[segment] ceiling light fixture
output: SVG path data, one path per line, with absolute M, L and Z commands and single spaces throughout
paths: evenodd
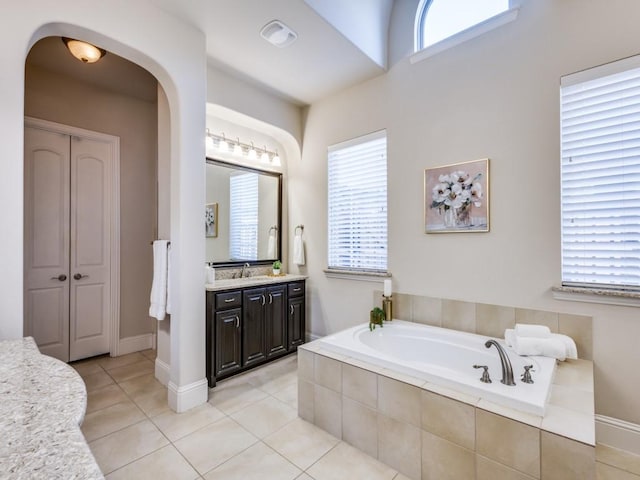
M 251 142 L 251 147 L 248 153 L 248 157 L 250 160 L 254 160 L 257 159 L 257 153 L 254 146 L 253 142 Z
M 89 43 L 78 40 L 65 37 L 62 37 L 62 41 L 73 56 L 84 63 L 94 63 L 101 59 L 106 54 L 106 50 L 97 47 Z
M 265 40 L 278 47 L 281 48 L 291 45 L 297 38 L 297 34 L 289 27 L 280 21 L 278 20 L 273 20 L 267 24 L 261 29 L 260 34 Z
M 241 156 L 243 152 L 243 150 L 238 136 L 237 138 L 237 142 L 234 147 L 233 154 Z
M 229 150 L 229 146 L 227 141 L 226 140 L 225 135 L 226 134 L 222 133 L 222 138 L 219 142 L 218 146 L 219 148 L 222 152 L 226 152 Z
M 270 161 L 270 157 L 266 150 L 266 146 L 265 144 L 263 152 L 261 155 L 261 162 L 264 163 L 269 163 Z

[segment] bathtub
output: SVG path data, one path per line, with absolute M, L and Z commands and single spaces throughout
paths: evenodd
M 456 390 L 504 406 L 543 417 L 556 366 L 555 359 L 543 357 L 520 357 L 502 342 L 512 364 L 516 386 L 507 386 L 501 383 L 502 371 L 497 349 L 493 345 L 489 350 L 483 345 L 490 337 L 398 320 L 394 320 L 370 331 L 367 323 L 316 340 L 321 348 L 382 367 L 410 375 L 429 382 Z M 473 364 L 488 365 L 492 383 L 480 383 L 482 369 L 474 369 Z M 533 384 L 525 384 L 520 379 L 526 365 L 533 365 Z

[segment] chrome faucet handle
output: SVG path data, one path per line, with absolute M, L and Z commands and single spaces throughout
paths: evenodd
M 529 384 L 533 384 L 534 382 L 531 376 L 531 371 L 536 371 L 534 370 L 533 369 L 533 365 L 527 365 L 525 366 L 524 367 L 524 372 L 521 377 L 522 382 L 525 383 Z
M 479 368 L 483 368 L 484 370 L 480 379 L 481 382 L 486 383 L 492 383 L 491 379 L 490 378 L 488 370 L 488 366 L 484 365 L 473 365 L 473 368 L 477 369 Z

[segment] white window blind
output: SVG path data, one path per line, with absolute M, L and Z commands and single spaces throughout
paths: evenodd
M 241 261 L 257 260 L 258 240 L 258 175 L 254 173 L 246 173 L 230 177 L 230 252 L 232 260 Z
M 328 263 L 329 269 L 370 272 L 386 272 L 387 268 L 387 152 L 386 131 L 382 131 L 329 147 L 328 158 Z
M 638 60 L 625 60 L 563 78 L 561 87 L 562 213 L 562 285 L 627 290 L 640 290 L 640 67 Z

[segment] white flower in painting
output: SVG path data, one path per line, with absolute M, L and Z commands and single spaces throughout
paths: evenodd
M 445 183 L 440 183 L 433 187 L 432 192 L 432 198 L 433 202 L 444 202 L 449 193 L 449 186 Z
M 470 198 L 472 203 L 473 201 L 474 206 L 479 207 L 483 204 L 479 201 L 483 198 L 482 184 L 478 182 L 471 184 L 470 193 Z
M 462 206 L 464 200 L 463 197 L 463 189 L 458 183 L 454 183 L 451 187 L 450 191 L 447 197 L 444 202 L 447 207 L 451 208 L 458 208 Z
M 447 184 L 451 182 L 449 175 L 439 175 L 438 181 L 441 183 Z
M 205 223 L 207 227 L 213 225 L 215 220 L 214 217 L 213 209 L 211 208 L 206 208 L 205 211 Z

